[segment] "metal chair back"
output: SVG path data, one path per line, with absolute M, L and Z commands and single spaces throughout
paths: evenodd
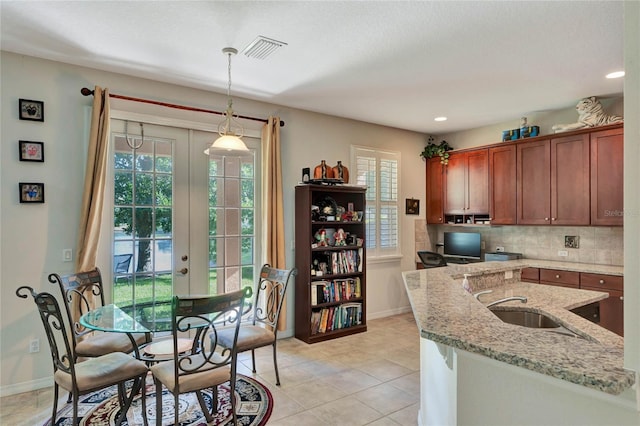
M 277 334 L 277 325 L 284 300 L 289 283 L 291 277 L 297 274 L 296 268 L 286 270 L 274 268 L 266 263 L 261 269 L 258 283 L 252 309 L 253 309 L 252 320 L 253 324 L 262 323 L 268 326 Z

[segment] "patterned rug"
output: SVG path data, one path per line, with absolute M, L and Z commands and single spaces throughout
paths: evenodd
M 238 424 L 245 426 L 262 426 L 266 424 L 271 414 L 273 403 L 272 395 L 266 387 L 252 378 L 246 376 L 238 375 L 236 385 L 236 403 Z M 78 411 L 81 418 L 79 425 L 84 426 L 99 426 L 114 425 L 119 411 L 119 405 L 117 401 L 117 388 L 114 386 L 107 389 L 89 394 L 81 397 L 78 406 Z M 195 393 L 188 393 L 179 396 L 179 426 L 206 426 L 207 422 L 202 412 Z M 229 385 L 225 384 L 218 387 L 218 413 L 214 415 L 214 422 L 210 425 L 232 425 L 232 421 Z M 163 388 L 162 421 L 162 426 L 174 426 L 174 397 L 167 390 Z M 141 401 L 139 397 L 134 400 L 122 425 L 132 426 L 143 425 Z M 154 426 L 156 421 L 155 386 L 148 382 L 146 393 L 147 417 L 149 426 Z M 73 414 L 72 404 L 66 404 L 58 413 L 55 426 L 71 425 Z M 212 395 L 210 391 L 203 391 L 204 398 L 209 408 L 211 407 Z M 50 420 L 43 426 L 51 426 Z

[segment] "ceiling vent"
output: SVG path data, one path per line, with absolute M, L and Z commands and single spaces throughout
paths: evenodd
M 272 39 L 263 36 L 259 36 L 245 48 L 242 53 L 248 57 L 262 60 L 265 59 L 274 52 L 280 48 L 287 45 L 286 43 Z

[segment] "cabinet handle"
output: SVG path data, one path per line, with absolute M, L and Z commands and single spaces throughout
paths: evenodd
M 605 281 L 601 279 L 600 281 L 599 279 L 599 283 L 601 284 L 604 284 L 605 282 Z
M 550 219 L 553 221 L 554 221 L 557 219 L 555 218 Z
M 559 279 L 560 277 L 559 273 L 558 275 L 557 273 L 555 276 L 556 279 Z
M 620 296 L 620 300 L 623 301 L 624 300 L 624 296 Z
M 547 217 L 545 217 L 544 220 L 547 221 L 550 219 Z

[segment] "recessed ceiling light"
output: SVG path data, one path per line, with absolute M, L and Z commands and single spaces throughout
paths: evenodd
M 439 122 L 448 120 L 447 119 L 447 117 L 442 116 L 434 118 L 434 121 L 438 121 Z
M 625 74 L 625 72 L 623 71 L 615 71 L 617 72 L 613 72 L 606 75 L 606 78 L 610 79 L 619 78 L 623 77 Z

